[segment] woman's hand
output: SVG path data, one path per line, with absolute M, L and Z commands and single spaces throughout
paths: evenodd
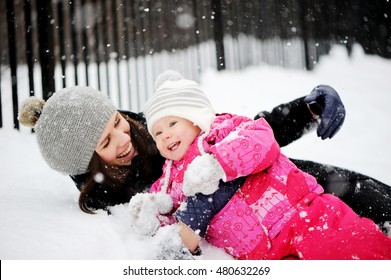
M 320 85 L 315 87 L 309 95 L 305 97 L 304 101 L 308 104 L 310 111 L 315 115 L 320 116 L 320 124 L 317 130 L 317 135 L 323 139 L 332 138 L 339 130 L 341 128 L 345 118 L 346 112 L 343 104 L 338 94 L 332 87 L 325 85 Z

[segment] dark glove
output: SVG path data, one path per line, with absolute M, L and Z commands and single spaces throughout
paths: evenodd
M 317 130 L 317 134 L 323 140 L 327 138 L 332 138 L 339 130 L 342 126 L 346 114 L 344 106 L 338 94 L 332 87 L 325 85 L 320 85 L 315 87 L 309 95 L 304 98 L 304 102 L 308 104 L 311 110 L 314 114 L 319 115 L 321 121 L 319 126 Z
M 205 235 L 209 224 L 212 219 L 227 203 L 244 182 L 247 177 L 243 177 L 227 182 L 220 181 L 217 191 L 209 195 L 205 195 L 201 193 L 197 193 L 195 196 L 187 197 L 186 206 L 184 210 L 178 209 L 174 214 L 174 216 L 177 220 L 182 222 L 198 233 L 203 238 Z

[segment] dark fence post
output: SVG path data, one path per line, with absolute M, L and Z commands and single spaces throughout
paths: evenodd
M 130 109 L 131 107 L 131 93 L 129 81 L 131 76 L 130 73 L 130 68 L 128 60 L 130 59 L 130 54 L 129 47 L 130 49 L 129 38 L 129 33 L 128 27 L 130 19 L 128 13 L 128 3 L 126 0 L 123 4 L 123 15 L 122 13 L 123 19 L 123 25 L 122 30 L 123 42 L 124 54 L 126 61 L 126 88 L 129 101 L 128 104 Z
M 2 102 L 1 95 L 2 97 L 1 84 L 1 70 L 0 73 L 0 127 L 1 129 L 3 125 L 3 121 L 2 116 L 3 116 L 2 109 Z M 1 57 L 2 59 L 1 52 L 1 47 L 0 50 L 0 70 L 1 68 Z
M 214 38 L 216 47 L 217 67 L 218 70 L 224 70 L 226 66 L 225 63 L 224 41 L 224 34 L 222 18 L 221 9 L 221 0 L 212 0 L 213 25 L 214 27 Z
M 115 55 L 116 66 L 117 80 L 117 90 L 118 104 L 120 108 L 122 104 L 121 97 L 121 85 L 120 64 L 120 58 L 119 47 L 118 40 L 119 42 L 118 33 L 118 18 L 119 14 L 115 0 L 111 1 L 111 17 L 112 21 L 113 43 L 112 41 L 113 48 Z
M 93 11 L 95 15 L 94 20 L 94 29 L 95 43 L 94 48 L 95 46 L 95 60 L 97 71 L 97 77 L 98 77 L 97 81 L 98 85 L 98 89 L 101 90 L 101 79 L 100 65 L 101 61 L 100 56 L 100 37 L 98 24 L 99 24 L 98 18 L 99 18 L 101 6 L 100 5 L 98 9 L 98 4 L 96 0 L 93 0 Z
M 197 1 L 195 0 L 192 1 L 193 7 L 193 13 L 195 20 L 195 42 L 198 54 L 197 57 L 197 75 L 198 77 L 199 73 L 201 70 L 200 51 L 199 47 L 201 42 L 200 39 L 200 23 L 199 23 L 201 19 L 199 16 L 198 11 Z
M 71 54 L 72 61 L 74 68 L 74 79 L 75 85 L 78 85 L 78 62 L 79 64 L 78 57 L 78 52 L 77 35 L 76 26 L 77 22 L 76 13 L 76 5 L 75 1 L 71 1 L 70 4 L 71 27 L 71 31 L 72 51 L 72 56 Z
M 85 0 L 81 0 L 81 10 L 82 16 L 81 14 L 82 20 L 82 46 L 83 58 L 85 66 L 85 72 L 86 86 L 89 86 L 89 74 L 88 70 L 90 62 L 89 51 L 88 36 L 87 32 L 89 28 L 88 25 L 87 21 L 88 17 L 85 4 Z
M 138 49 L 137 46 L 136 37 L 137 39 L 136 12 L 135 14 L 136 5 L 135 1 L 131 0 L 130 3 L 131 10 L 130 17 L 130 22 L 132 23 L 131 28 L 132 26 L 131 34 L 133 41 L 134 39 L 133 55 L 137 64 L 137 60 L 140 54 Z M 139 108 L 141 107 L 140 94 L 140 90 L 139 83 L 136 83 L 137 103 L 137 107 Z M 136 70 L 133 79 L 137 81 L 139 78 L 138 70 L 137 72 Z M 137 65 L 136 67 L 137 70 Z
M 62 1 L 58 1 L 57 6 L 57 14 L 58 20 L 57 24 L 59 40 L 60 58 L 61 69 L 62 79 L 62 87 L 65 88 L 66 86 L 66 42 L 64 26 L 64 15 L 63 17 L 64 10 L 64 6 Z
M 24 3 L 25 29 L 26 51 L 26 58 L 28 67 L 29 85 L 29 92 L 30 96 L 34 96 L 34 68 L 33 51 L 32 32 L 31 9 L 31 5 L 30 0 L 25 0 Z
M 16 46 L 15 17 L 14 6 L 12 0 L 6 0 L 7 15 L 8 35 L 9 57 L 9 62 L 11 70 L 12 92 L 13 114 L 14 128 L 19 129 L 19 123 L 17 119 L 18 111 L 18 101 L 17 78 L 17 59 Z
M 103 49 L 105 66 L 106 86 L 106 93 L 109 97 L 111 95 L 110 90 L 109 68 L 108 66 L 109 62 L 109 51 L 110 53 L 109 46 L 110 41 L 109 39 L 109 35 L 107 23 L 107 13 L 106 8 L 107 6 L 105 1 L 103 1 L 102 10 L 102 21 L 103 45 Z
M 303 2 L 299 2 L 301 12 L 301 16 L 300 20 L 302 31 L 302 38 L 304 46 L 305 64 L 305 66 L 307 70 L 311 70 L 312 68 L 310 60 L 309 45 L 309 25 L 307 21 L 310 16 L 310 12 L 309 8 L 306 4 L 306 1 L 301 1 Z
M 55 65 L 54 56 L 53 31 L 51 23 L 52 17 L 51 0 L 39 0 L 41 1 L 36 1 L 38 18 L 38 27 L 39 53 L 42 76 L 42 85 L 43 97 L 45 100 L 51 96 L 55 91 L 54 68 Z

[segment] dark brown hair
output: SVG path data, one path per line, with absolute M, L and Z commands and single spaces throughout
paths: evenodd
M 132 119 L 126 115 L 122 114 L 130 126 L 130 134 L 132 143 L 138 153 L 138 162 L 137 166 L 132 162 L 131 166 L 112 166 L 105 163 L 95 151 L 89 165 L 89 173 L 80 190 L 79 202 L 79 206 L 82 211 L 91 214 L 95 213 L 92 209 L 103 208 L 116 204 L 108 202 L 110 205 L 94 205 L 91 201 L 92 197 L 96 196 L 97 190 L 103 186 L 104 191 L 107 192 L 107 190 L 118 193 L 123 196 L 120 200 L 126 202 L 136 193 L 144 190 L 146 184 L 138 184 L 137 181 L 142 179 L 136 173 L 143 172 L 147 174 L 157 168 L 153 165 L 154 158 L 159 154 L 154 141 L 146 129 L 138 122 Z M 96 177 L 98 174 L 102 176 L 102 181 L 97 182 Z

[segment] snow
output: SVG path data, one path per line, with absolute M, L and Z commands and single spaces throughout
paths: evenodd
M 348 57 L 344 48 L 334 47 L 329 57 L 322 57 L 314 72 L 309 72 L 262 65 L 235 72 L 209 70 L 201 74 L 201 85 L 219 112 L 231 112 L 252 117 L 261 110 L 269 110 L 279 104 L 307 94 L 318 84 L 329 84 L 339 92 L 347 110 L 347 116 L 343 128 L 332 140 L 320 140 L 313 131 L 283 150 L 286 155 L 297 158 L 313 160 L 351 169 L 371 176 L 387 184 L 391 184 L 390 172 L 391 168 L 391 131 L 388 123 L 390 119 L 391 84 L 389 78 L 391 71 L 391 61 L 375 56 L 366 56 L 360 47 L 355 46 L 352 57 Z M 104 211 L 98 211 L 96 215 L 85 214 L 77 207 L 78 192 L 70 178 L 49 169 L 39 154 L 34 135 L 25 129 L 17 131 L 10 127 L 11 119 L 9 111 L 4 110 L 4 127 L 0 129 L 0 166 L 1 174 L 0 197 L 0 259 L 55 259 L 59 260 L 70 259 L 152 259 L 155 254 L 160 235 L 154 239 L 139 236 L 129 227 L 129 214 L 128 205 L 119 205 L 112 208 L 112 215 L 108 216 Z M 203 243 L 204 255 L 199 259 L 229 259 L 230 257 L 220 250 Z M 3 106 L 12 102 L 5 97 L 2 97 Z M 10 82 L 2 75 L 2 86 Z

